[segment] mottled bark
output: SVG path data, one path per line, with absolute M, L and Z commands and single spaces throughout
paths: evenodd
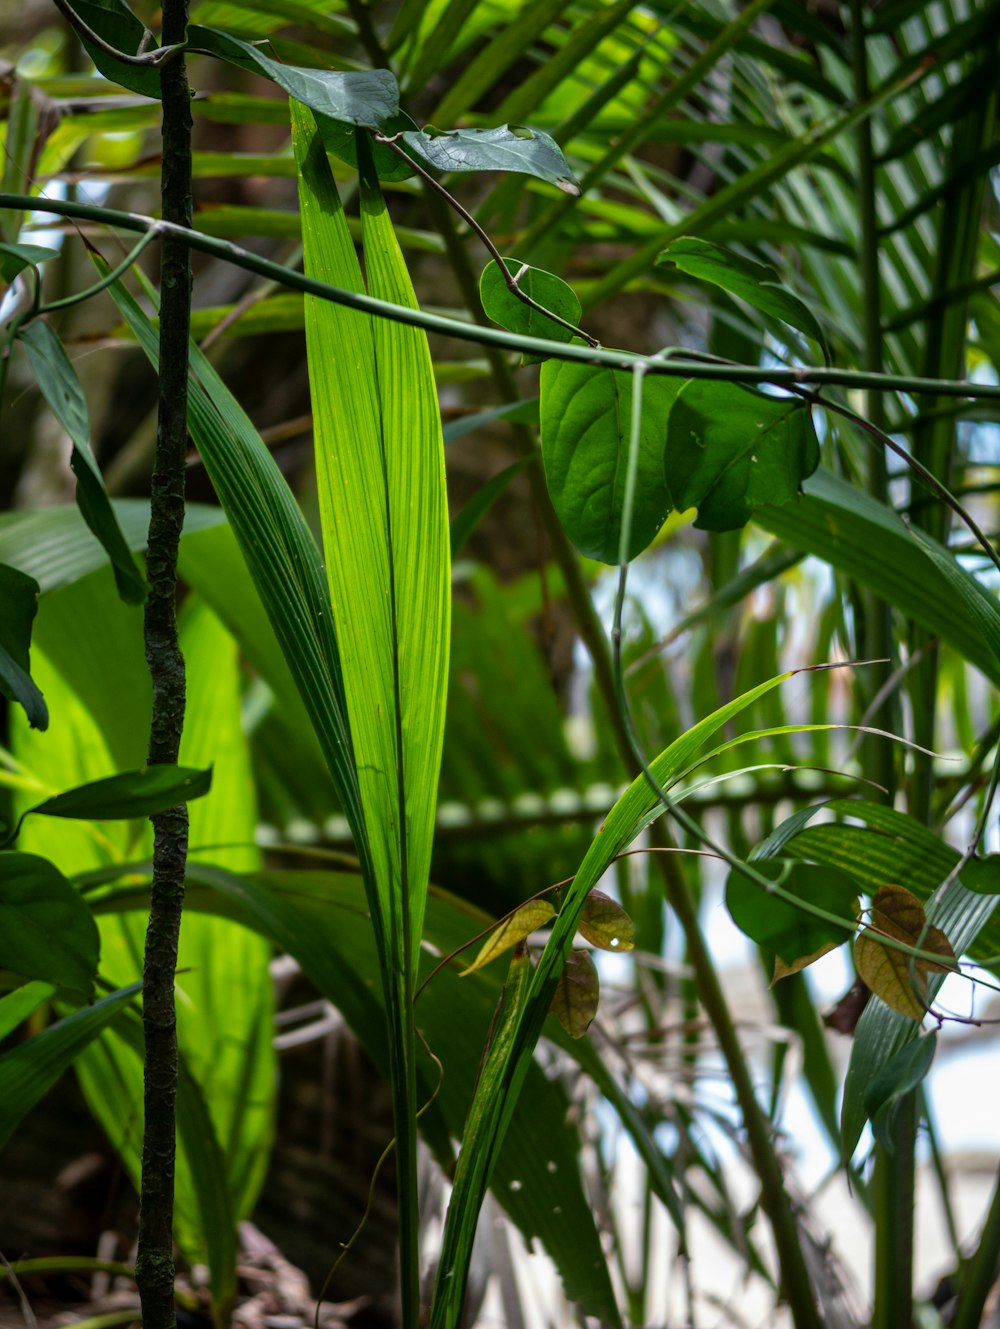
M 183 899 L 188 830 L 187 808 L 182 806 L 152 818 L 154 829 L 153 877 L 144 966 L 145 1110 L 137 1277 L 141 1298 L 144 1329 L 174 1329 L 173 1207 L 176 1129 L 177 1053 L 174 983 Z M 187 446 L 187 393 L 191 282 L 191 253 L 185 244 L 166 238 L 162 248 L 158 420 L 148 543 L 149 596 L 145 616 L 145 651 L 154 689 L 149 754 L 149 764 L 177 762 L 184 718 L 185 676 L 176 623 L 176 563 L 184 515 L 185 462 Z M 163 219 L 191 226 L 191 127 L 190 96 L 183 55 L 168 60 L 161 69 L 163 108 L 161 197 Z M 171 45 L 185 40 L 188 0 L 166 0 L 163 7 L 162 44 Z

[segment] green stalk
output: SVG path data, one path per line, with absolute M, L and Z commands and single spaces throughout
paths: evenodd
M 773 1146 L 770 1124 L 756 1097 L 752 1078 L 726 998 L 698 919 L 697 907 L 674 853 L 658 853 L 653 855 L 663 879 L 665 895 L 685 934 L 688 954 L 702 1005 L 714 1029 L 733 1084 L 761 1188 L 761 1202 L 772 1226 L 781 1269 L 783 1287 L 797 1329 L 819 1329 L 820 1323 L 800 1243 L 795 1216 L 785 1190 L 780 1162 Z M 578 558 L 552 506 L 540 465 L 526 467 L 534 501 L 556 563 L 563 575 L 567 598 L 594 669 L 595 681 L 609 719 L 620 758 L 631 779 L 639 775 L 642 768 L 635 755 L 628 726 L 618 704 L 618 692 L 610 647 Z M 445 241 L 461 291 L 474 315 L 482 317 L 475 276 L 444 200 L 429 192 L 428 204 Z M 515 400 L 518 395 L 510 368 L 502 357 L 490 358 L 504 400 Z M 537 455 L 537 448 L 530 430 L 523 426 L 515 429 L 515 440 L 522 455 Z M 649 827 L 652 845 L 669 850 L 674 846 L 661 820 Z
M 998 1178 L 988 1214 L 979 1237 L 979 1243 L 975 1252 L 966 1262 L 962 1271 L 958 1307 L 952 1322 L 952 1329 L 979 1329 L 987 1296 L 996 1282 L 997 1270 L 1000 1265 L 1000 1178 Z
M 892 1324 L 909 1326 L 913 1311 L 913 1204 L 915 1167 L 916 1095 L 911 1093 L 897 1122 L 897 1142 L 893 1152 L 876 1145 L 873 1182 L 874 1224 L 874 1276 L 873 1329 L 889 1329 Z M 877 373 L 883 369 L 883 337 L 876 170 L 870 118 L 857 126 L 858 179 L 863 350 L 863 368 Z M 875 698 L 892 671 L 895 651 L 890 609 L 879 597 L 861 590 L 862 628 L 859 650 L 865 659 L 887 661 L 866 671 L 867 699 Z M 870 97 L 868 60 L 862 0 L 851 0 L 851 57 L 856 101 L 863 103 Z M 874 736 L 863 743 L 865 768 L 886 790 L 889 804 L 895 799 L 895 764 L 893 746 Z M 888 490 L 885 450 L 877 445 L 869 451 L 868 488 L 873 497 L 885 503 Z M 887 418 L 881 393 L 866 393 L 865 413 L 870 424 L 883 432 Z M 866 714 L 867 721 L 895 733 L 898 722 L 898 705 L 882 719 Z
M 153 870 L 143 976 L 144 1120 L 136 1274 L 145 1329 L 175 1329 L 173 1222 L 178 1062 L 174 989 L 187 857 L 188 813 L 185 804 L 152 817 L 154 833 Z M 147 561 L 149 590 L 144 625 L 146 658 L 154 687 L 148 764 L 176 764 L 184 722 L 185 670 L 178 643 L 176 618 L 177 556 L 184 518 L 187 440 L 188 354 L 192 278 L 191 251 L 181 236 L 164 237 L 162 252 L 158 422 L 151 493 Z M 190 90 L 183 55 L 163 62 L 160 74 L 163 106 L 161 195 L 163 218 L 186 229 L 192 222 Z M 188 14 L 188 0 L 164 0 L 163 37 L 166 44 L 184 43 Z
M 0 192 L 0 209 L 17 208 L 101 223 L 132 232 L 156 231 L 161 237 L 179 239 L 191 249 L 215 257 L 292 289 L 379 317 L 483 346 L 575 363 L 602 366 L 631 373 L 640 364 L 651 375 L 805 388 L 840 387 L 981 400 L 1000 400 L 1000 385 L 916 376 L 818 367 L 788 368 L 709 361 L 690 358 L 683 352 L 667 357 L 644 357 L 607 349 L 578 346 L 521 335 L 407 307 L 322 282 L 268 260 L 233 243 L 151 217 L 85 204 Z

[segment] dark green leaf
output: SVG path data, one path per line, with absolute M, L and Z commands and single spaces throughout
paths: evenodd
M 189 46 L 215 56 L 239 67 L 269 78 L 290 95 L 312 109 L 318 116 L 347 125 L 379 130 L 388 127 L 399 113 L 398 86 L 394 75 L 387 69 L 347 72 L 298 67 L 281 63 L 265 55 L 257 47 L 215 29 L 192 25 L 189 29 Z
M 962 870 L 960 876 L 961 881 L 965 888 L 977 894 L 992 895 L 1000 895 L 1000 854 L 993 854 L 982 858 L 975 858 L 968 862 Z
M 687 274 L 711 283 L 744 300 L 755 308 L 803 332 L 825 347 L 822 330 L 810 309 L 801 299 L 782 286 L 774 269 L 746 258 L 711 242 L 691 237 L 682 237 L 673 241 L 656 261 L 660 264 L 671 264 Z
M 819 447 L 808 407 L 795 398 L 776 398 L 736 384 L 695 380 L 687 382 L 677 396 L 669 415 L 665 460 L 666 483 L 674 506 L 679 510 L 698 507 L 697 527 L 717 531 L 737 529 L 748 521 L 754 509 L 762 504 L 781 505 L 795 499 L 803 480 L 813 473 L 819 462 Z
M 788 966 L 847 941 L 855 921 L 857 884 L 844 872 L 786 860 L 768 859 L 754 863 L 755 870 L 770 880 L 779 882 L 785 891 L 842 919 L 844 927 L 826 921 L 799 909 L 792 903 L 769 893 L 736 868 L 729 873 L 726 885 L 726 903 L 734 923 L 750 938 L 773 952 Z
M 147 37 L 147 29 L 123 0 L 70 0 L 72 10 L 95 32 L 114 48 L 128 55 L 138 54 L 141 42 Z M 128 65 L 116 60 L 87 39 L 81 38 L 98 71 L 111 81 L 151 99 L 160 99 L 160 73 L 154 66 L 146 68 Z M 157 49 L 156 41 L 149 41 L 146 49 L 153 52 Z
M 146 584 L 119 526 L 96 461 L 90 447 L 90 424 L 88 407 L 81 385 L 60 341 L 47 323 L 38 318 L 18 334 L 25 347 L 39 386 L 49 405 L 69 435 L 73 445 L 71 466 L 77 478 L 77 503 L 87 525 L 103 546 L 111 560 L 119 594 L 126 603 L 141 604 L 146 598 Z
M 520 300 L 512 293 L 494 260 L 484 269 L 480 282 L 480 295 L 485 312 L 491 320 L 510 331 L 546 339 L 567 342 L 574 336 L 574 332 L 540 313 Z M 507 271 L 516 278 L 519 290 L 566 322 L 578 325 L 582 312 L 580 302 L 572 288 L 555 275 L 508 257 L 504 262 Z
M 864 1094 L 864 1109 L 871 1121 L 876 1140 L 891 1153 L 894 1147 L 894 1122 L 901 1100 L 921 1083 L 929 1071 L 936 1051 L 936 1032 L 931 1032 L 904 1045 L 891 1057 L 870 1082 Z
M 153 815 L 206 794 L 211 786 L 212 770 L 200 770 L 164 764 L 120 774 L 86 784 L 57 795 L 30 809 L 31 813 L 72 819 L 95 820 L 129 819 Z
M 98 931 L 91 912 L 69 880 L 48 860 L 31 854 L 1 853 L 0 858 L 0 965 L 25 978 L 53 983 L 89 998 L 99 961 L 100 945 Z
M 351 125 L 337 122 L 326 117 L 318 117 L 317 122 L 322 142 L 327 152 L 357 169 L 357 130 Z M 372 157 L 378 177 L 381 181 L 397 182 L 414 176 L 414 170 L 407 160 L 384 145 L 373 141 L 371 145 Z M 417 126 L 410 116 L 401 110 L 385 121 L 380 132 L 388 138 L 406 131 L 416 130 Z
M 57 250 L 32 244 L 15 244 L 0 242 L 0 279 L 8 283 L 13 282 L 17 275 L 27 267 L 36 265 L 58 256 Z
M 484 484 L 462 509 L 451 523 L 451 555 L 453 562 L 481 520 L 512 481 L 534 458 L 529 456 L 521 459 L 494 476 Z
M 576 195 L 580 192 L 561 150 L 549 135 L 526 127 L 507 125 L 489 129 L 462 129 L 443 133 L 429 126 L 423 130 L 403 133 L 402 143 L 425 164 L 444 172 L 500 171 L 527 174 L 554 184 L 568 194 Z
M 591 953 L 583 949 L 573 949 L 568 954 L 552 999 L 551 1010 L 571 1038 L 577 1039 L 583 1037 L 596 1015 L 599 1003 L 600 989 L 598 974 Z
M 542 451 L 550 497 L 568 536 L 582 553 L 610 564 L 617 563 L 632 413 L 632 377 L 629 373 L 549 360 L 541 367 L 540 408 Z M 680 381 L 666 377 L 646 378 L 643 384 L 643 403 L 636 492 L 629 555 L 632 559 L 652 542 L 671 507 L 670 496 L 663 478 L 663 452 L 668 414 L 680 389 Z
M 141 983 L 135 983 L 85 1007 L 0 1057 L 0 1149 L 5 1145 L 21 1119 L 72 1063 L 83 1048 L 87 1046 L 141 989 Z
M 39 587 L 35 579 L 10 566 L 0 563 L 0 692 L 9 699 L 19 702 L 24 708 L 31 726 L 43 730 L 48 727 L 48 711 L 40 691 L 30 676 L 29 650 L 32 626 L 37 609 Z

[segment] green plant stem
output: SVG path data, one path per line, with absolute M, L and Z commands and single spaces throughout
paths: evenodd
M 153 871 L 143 979 L 144 1079 L 144 1129 L 136 1274 L 145 1329 L 175 1329 L 173 1219 L 178 1061 L 174 988 L 187 856 L 188 814 L 183 804 L 153 817 L 154 839 Z M 180 236 L 164 236 L 161 265 L 158 425 L 151 492 L 147 562 L 149 589 L 144 626 L 146 657 L 154 689 L 149 748 L 149 764 L 177 763 L 185 709 L 185 671 L 177 637 L 176 604 L 177 556 L 184 517 L 187 440 L 188 353 L 192 278 L 191 250 Z M 163 107 L 161 201 L 164 219 L 181 227 L 190 227 L 192 217 L 190 93 L 184 59 L 165 62 L 160 72 Z M 166 43 L 183 43 L 187 26 L 188 0 L 164 0 L 163 36 Z
M 28 210 L 105 224 L 133 232 L 157 231 L 163 238 L 176 238 L 193 250 L 207 254 L 291 288 L 369 314 L 488 347 L 564 361 L 613 368 L 629 373 L 642 364 L 651 375 L 805 388 L 829 386 L 1000 401 L 1000 385 L 955 380 L 820 367 L 789 368 L 707 361 L 684 353 L 658 357 L 643 357 L 622 351 L 585 347 L 530 337 L 398 305 L 325 283 L 256 255 L 231 242 L 153 217 L 80 203 L 0 192 L 0 209 Z
M 819 1321 L 799 1239 L 795 1217 L 785 1191 L 780 1164 L 773 1145 L 770 1126 L 757 1098 L 732 1016 L 699 923 L 696 904 L 674 853 L 659 853 L 654 856 L 663 878 L 666 897 L 688 941 L 688 954 L 704 1009 L 714 1029 L 733 1084 L 762 1190 L 762 1202 L 773 1228 L 786 1293 L 798 1329 L 819 1329 Z M 595 681 L 609 719 L 620 758 L 633 779 L 641 773 L 625 720 L 620 711 L 611 651 L 578 558 L 555 513 L 539 465 L 526 468 L 535 503 L 554 558 L 563 575 L 567 598 L 594 669 Z M 459 285 L 473 315 L 481 316 L 477 284 L 448 207 L 438 197 L 434 219 L 444 237 Z M 500 389 L 507 401 L 519 396 L 509 367 L 503 358 L 491 359 Z M 650 826 L 650 839 L 655 848 L 668 849 L 675 847 L 661 821 Z M 530 431 L 522 426 L 515 433 L 520 451 L 538 452 Z
M 981 1231 L 975 1253 L 966 1261 L 962 1270 L 958 1307 L 952 1322 L 952 1329 L 978 1329 L 982 1321 L 982 1316 L 987 1296 L 996 1282 L 998 1266 L 1000 1266 L 1000 1176 L 994 1188 L 990 1208 Z

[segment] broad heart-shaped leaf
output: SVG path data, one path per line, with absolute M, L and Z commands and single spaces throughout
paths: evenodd
M 4 1039 L 37 1009 L 44 1002 L 53 996 L 57 990 L 57 984 L 35 981 L 23 985 L 0 999 L 0 1042 Z
M 5 1145 L 21 1119 L 73 1062 L 82 1049 L 89 1044 L 141 989 L 141 984 L 137 983 L 113 993 L 81 1009 L 0 1057 L 0 1150 Z
M 604 893 L 595 889 L 588 894 L 581 916 L 578 931 L 587 941 L 601 949 L 614 952 L 625 952 L 633 949 L 635 928 L 632 919 L 619 903 Z
M 147 591 L 146 584 L 120 528 L 90 446 L 90 423 L 87 402 L 78 378 L 59 339 L 45 321 L 37 318 L 19 333 L 42 393 L 72 441 L 71 466 L 77 478 L 77 504 L 88 526 L 110 556 L 119 594 L 127 604 L 144 603 Z
M 726 904 L 733 921 L 750 938 L 773 952 L 787 967 L 780 977 L 804 966 L 802 962 L 815 958 L 847 940 L 856 918 L 857 885 L 846 873 L 791 860 L 768 859 L 754 862 L 755 871 L 779 884 L 785 891 L 842 919 L 844 927 L 828 922 L 798 908 L 794 904 L 768 892 L 736 868 L 729 873 L 726 884 Z
M 552 999 L 551 1010 L 571 1038 L 577 1039 L 583 1037 L 596 1015 L 599 1003 L 600 989 L 598 974 L 591 953 L 585 949 L 575 948 L 569 952 Z
M 48 860 L 32 854 L 0 853 L 0 965 L 27 979 L 42 980 L 81 994 L 89 1000 L 99 960 L 100 941 L 93 915 L 70 881 Z
M 137 54 L 141 43 L 147 36 L 147 29 L 123 0 L 69 0 L 72 10 L 95 32 L 115 49 L 127 54 Z M 161 94 L 159 69 L 152 67 L 146 68 L 122 63 L 85 38 L 81 39 L 96 67 L 106 78 L 132 91 L 153 99 L 159 99 Z M 157 43 L 152 40 L 145 49 L 156 50 Z
M 18 701 L 23 707 L 32 727 L 44 730 L 48 725 L 48 712 L 42 694 L 30 676 L 29 650 L 32 626 L 37 609 L 39 586 L 35 579 L 8 565 L 0 564 L 0 692 L 10 700 Z
M 504 920 L 492 931 L 471 965 L 461 972 L 463 977 L 474 972 L 530 936 L 533 932 L 554 917 L 555 910 L 549 901 L 542 899 L 526 902 Z
M 798 495 L 801 484 L 819 465 L 820 451 L 808 406 L 793 397 L 778 398 L 732 383 L 691 380 L 678 392 L 669 415 L 664 463 L 667 488 L 674 507 L 680 510 L 697 507 L 696 527 L 723 532 L 744 526 L 757 506 L 787 504 Z
M 404 132 L 401 139 L 407 149 L 424 163 L 443 172 L 501 171 L 527 174 L 553 184 L 568 194 L 578 195 L 580 191 L 560 148 L 548 134 L 522 126 L 504 126 L 488 129 L 461 129 L 443 132 L 428 126 L 421 131 Z
M 163 764 L 123 773 L 88 783 L 52 797 L 29 809 L 31 813 L 56 817 L 90 820 L 116 820 L 150 816 L 207 794 L 211 786 L 212 769 L 203 770 Z
M 936 1050 L 936 1032 L 932 1031 L 904 1045 L 885 1064 L 870 1082 L 864 1094 L 864 1110 L 871 1121 L 876 1140 L 891 1153 L 894 1146 L 893 1128 L 897 1110 L 902 1099 L 920 1084 L 929 1072 Z
M 58 256 L 58 250 L 32 244 L 15 244 L 0 241 L 0 279 L 8 283 L 13 282 L 17 275 L 27 267 L 37 265 Z
M 917 897 L 900 885 L 885 885 L 876 893 L 872 905 L 870 926 L 861 933 L 854 945 L 855 964 L 859 975 L 875 995 L 893 1009 L 918 1022 L 923 1020 L 928 1003 L 927 977 L 930 972 L 947 972 L 956 968 L 955 954 L 947 938 L 940 928 L 928 926 L 923 906 Z M 943 957 L 941 964 L 910 956 L 905 952 L 882 944 L 879 933 Z
M 568 536 L 582 553 L 610 564 L 618 563 L 621 525 L 632 414 L 632 376 L 625 372 L 550 360 L 542 366 L 540 388 L 541 445 L 548 488 L 554 507 Z M 629 557 L 634 558 L 651 543 L 671 508 L 670 494 L 663 477 L 663 455 L 668 419 L 681 385 L 678 379 L 646 376 L 643 383 L 643 413 L 640 432 L 638 468 Z
M 656 261 L 659 265 L 671 264 L 684 273 L 706 281 L 739 297 L 762 312 L 776 318 L 805 333 L 825 348 L 825 339 L 816 318 L 804 301 L 782 286 L 774 269 L 746 258 L 714 243 L 692 237 L 680 237 L 669 244 Z
M 480 282 L 480 295 L 485 313 L 492 321 L 513 332 L 552 340 L 569 342 L 573 337 L 574 332 L 527 305 L 511 292 L 495 261 L 491 261 L 483 271 Z M 582 313 L 580 301 L 572 288 L 558 277 L 542 269 L 532 267 L 516 259 L 506 257 L 504 264 L 508 272 L 517 279 L 518 289 L 558 317 L 574 325 L 578 324 Z
M 388 132 L 399 111 L 398 85 L 394 75 L 387 69 L 347 72 L 299 67 L 283 64 L 267 56 L 257 47 L 215 29 L 192 25 L 188 31 L 188 46 L 270 79 L 296 100 L 307 106 L 318 115 L 343 124 Z

